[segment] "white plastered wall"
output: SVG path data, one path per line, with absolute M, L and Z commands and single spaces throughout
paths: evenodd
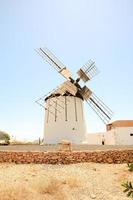
M 104 132 L 105 144 L 108 145 L 115 145 L 116 142 L 115 137 L 115 131 L 113 130 L 109 131 L 108 130 L 105 134 Z
M 97 145 L 102 144 L 102 139 L 104 134 L 105 144 L 106 145 L 133 145 L 133 127 L 116 127 L 111 130 L 104 133 L 97 133 L 91 134 L 87 134 L 86 141 L 86 143 L 90 144 L 94 144 Z
M 114 145 L 115 143 L 115 136 L 114 131 L 110 130 L 112 131 L 104 132 L 97 133 L 87 134 L 86 137 L 86 142 L 87 144 L 102 145 L 102 141 L 104 138 L 104 144 L 107 145 Z
M 46 105 L 50 109 L 45 111 L 44 138 L 44 143 L 53 144 L 59 143 L 62 140 L 68 140 L 72 142 L 73 143 L 82 143 L 85 139 L 86 130 L 86 126 L 84 114 L 83 100 L 77 97 L 71 96 L 61 96 L 57 98 L 55 97 L 50 98 L 46 101 Z M 51 106 L 49 107 L 49 105 L 53 105 Z
M 116 145 L 133 145 L 133 136 L 129 135 L 132 134 L 133 134 L 133 127 L 119 127 L 115 128 L 115 137 Z
M 91 145 L 95 144 L 93 145 L 101 145 L 102 144 L 102 140 L 104 133 L 88 133 L 86 136 L 86 143 Z

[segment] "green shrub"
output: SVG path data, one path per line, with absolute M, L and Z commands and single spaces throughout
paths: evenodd
M 127 182 L 122 184 L 123 187 L 125 187 L 124 191 L 122 192 L 127 193 L 128 198 L 129 197 L 132 197 L 133 199 L 133 188 L 132 183 L 127 181 Z
M 128 169 L 129 171 L 133 171 L 133 163 L 128 163 L 127 166 L 128 164 Z
M 7 133 L 3 131 L 0 131 L 0 140 L 5 141 L 4 145 L 5 144 L 10 144 L 10 135 Z

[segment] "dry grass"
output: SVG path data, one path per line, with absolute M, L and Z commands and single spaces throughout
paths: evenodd
M 97 164 L 91 163 L 86 164 L 64 165 L 24 165 L 2 164 L 0 166 L 0 200 L 89 200 L 93 199 L 100 200 L 126 200 L 128 199 L 122 191 L 121 183 L 127 180 L 133 181 L 133 173 L 129 172 L 126 164 L 120 165 Z
M 8 185 L 7 183 L 5 184 L 0 184 L 0 199 L 3 200 L 15 200 L 24 199 L 26 200 L 31 199 L 30 191 L 24 186 L 20 184 L 13 184 L 11 181 Z

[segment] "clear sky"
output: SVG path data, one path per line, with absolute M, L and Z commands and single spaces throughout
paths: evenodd
M 48 92 L 64 81 L 62 77 L 34 51 L 35 48 L 47 46 L 75 75 L 78 69 L 90 58 L 95 60 L 100 72 L 96 77 L 87 84 L 114 112 L 113 120 L 122 119 L 133 119 L 133 0 L 41 0 L 0 0 L 0 129 L 6 131 L 19 138 L 35 139 L 43 135 L 43 124 L 44 112 L 42 108 L 35 104 L 35 100 L 39 97 Z M 105 127 L 98 117 L 91 110 L 87 105 L 85 105 L 87 126 L 88 126 L 88 132 L 99 131 L 103 131 Z

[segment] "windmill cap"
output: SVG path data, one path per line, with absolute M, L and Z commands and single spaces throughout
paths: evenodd
M 45 102 L 46 101 L 51 98 L 55 97 L 64 96 L 70 96 L 77 97 L 83 100 L 82 96 L 77 92 L 77 93 L 78 94 L 74 95 L 71 94 L 67 92 L 62 95 L 58 93 L 53 93 L 45 98 Z

